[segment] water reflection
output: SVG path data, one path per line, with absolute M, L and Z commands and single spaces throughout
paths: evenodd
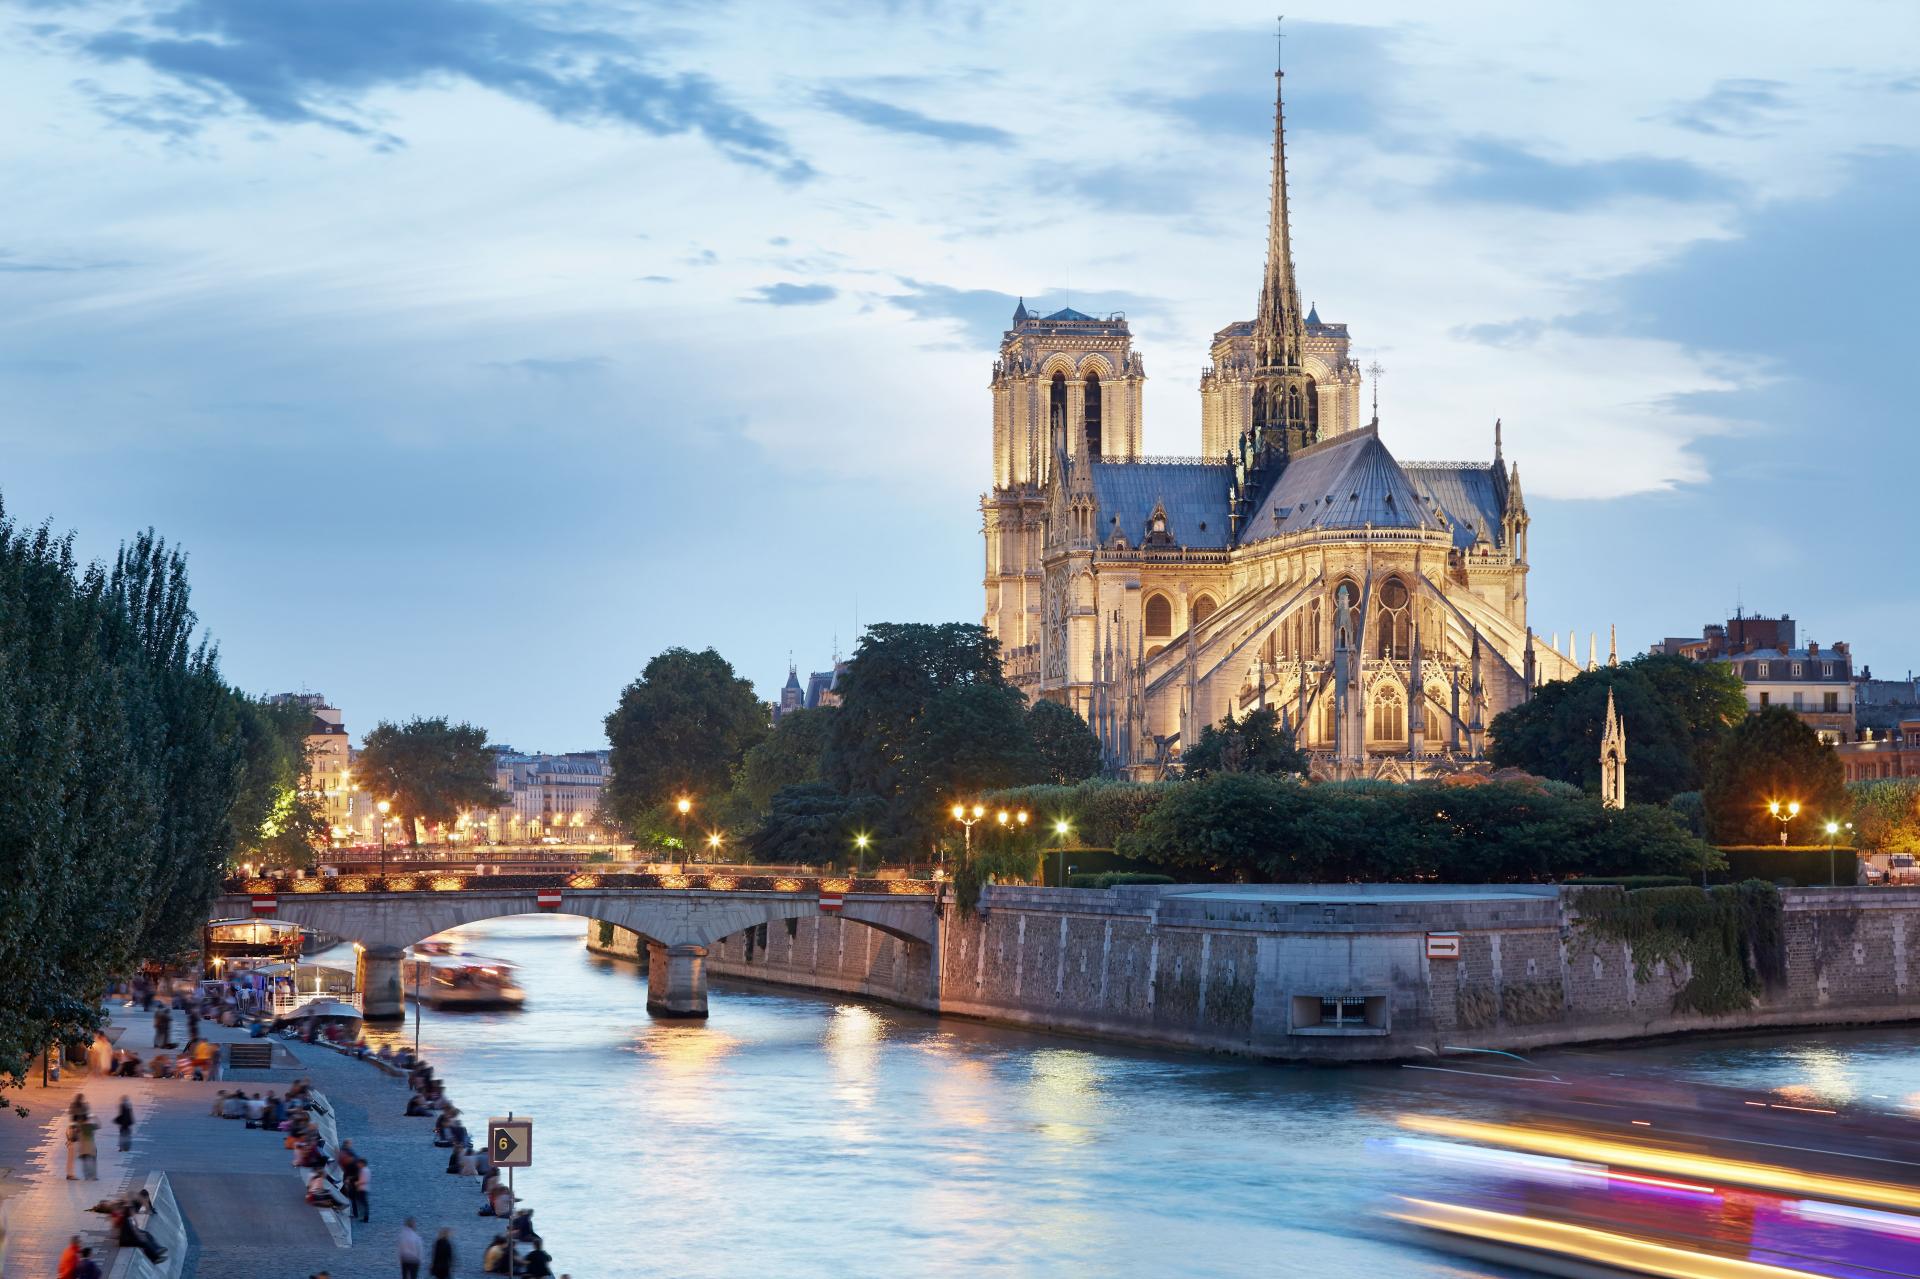
M 425 1014 L 424 1039 L 468 1114 L 532 1113 L 544 1131 L 542 1163 L 518 1179 L 553 1242 L 560 1269 L 578 1275 L 731 1276 L 765 1270 L 791 1276 L 1000 1274 L 1190 1276 L 1302 1275 L 1469 1279 L 1509 1273 L 1451 1261 L 1390 1236 L 1373 1212 L 1389 1192 L 1388 1174 L 1365 1150 L 1405 1101 L 1406 1073 L 1384 1068 L 1317 1070 L 1147 1052 L 924 1016 L 890 1008 L 714 981 L 706 1024 L 653 1020 L 645 1014 L 643 981 L 630 964 L 587 957 L 582 920 L 538 915 L 469 927 L 468 945 L 519 964 L 530 1001 L 520 1013 Z M 1680 1075 L 1905 1098 L 1920 1092 L 1920 1032 L 1729 1042 L 1635 1050 Z

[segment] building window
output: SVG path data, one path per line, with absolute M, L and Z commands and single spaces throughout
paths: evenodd
M 1792 693 L 1793 707 L 1794 711 L 1800 711 L 1804 709 L 1804 694 L 1797 690 Z
M 1834 673 L 1834 665 L 1830 662 L 1822 663 L 1822 678 L 1831 678 Z
M 1837 713 L 1839 709 L 1837 692 L 1830 691 L 1823 694 L 1823 710 L 1828 713 Z
M 1761 709 L 1767 708 L 1770 704 L 1770 693 L 1764 690 L 1759 692 L 1758 696 L 1759 700 L 1758 704 Z
M 1372 737 L 1377 741 L 1394 741 L 1406 737 L 1404 710 L 1397 689 L 1390 686 L 1381 690 L 1374 703 L 1372 718 Z
M 1410 595 L 1406 586 L 1397 578 L 1390 578 L 1382 584 L 1380 592 L 1380 610 L 1377 621 L 1379 632 L 1378 657 L 1406 659 L 1411 649 L 1411 622 Z
M 1203 594 L 1194 601 L 1191 607 L 1192 624 L 1197 625 L 1205 621 L 1217 611 L 1217 606 L 1212 597 Z
M 1770 662 L 1762 661 L 1756 664 L 1757 670 L 1757 677 L 1762 679 L 1770 677 Z
M 1172 633 L 1172 609 L 1170 600 L 1166 595 L 1156 594 L 1147 599 L 1144 611 L 1145 634 L 1150 637 L 1170 637 Z
M 1084 412 L 1086 453 L 1089 458 L 1098 458 L 1102 456 L 1102 395 L 1101 384 L 1097 374 L 1089 372 L 1084 389 Z
M 1799 662 L 1794 662 L 1791 666 L 1791 672 L 1792 678 L 1798 679 L 1803 677 L 1803 664 Z

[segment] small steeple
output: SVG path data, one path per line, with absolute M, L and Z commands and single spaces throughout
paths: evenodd
M 1618 666 L 1617 645 L 1617 625 L 1610 623 L 1610 635 L 1609 654 L 1607 663 L 1609 667 Z
M 1313 327 L 1318 326 L 1322 323 L 1317 313 L 1317 303 L 1312 303 L 1307 316 L 1305 322 L 1308 327 Z
M 1599 756 L 1601 802 L 1605 808 L 1620 809 L 1625 807 L 1625 779 L 1624 775 L 1626 756 L 1624 725 L 1617 712 L 1612 688 L 1610 686 Z

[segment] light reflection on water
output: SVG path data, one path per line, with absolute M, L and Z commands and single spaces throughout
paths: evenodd
M 707 1024 L 652 1020 L 644 1010 L 644 982 L 633 966 L 587 955 L 582 919 L 531 915 L 463 928 L 468 946 L 518 963 L 530 1002 L 519 1012 L 425 1013 L 424 1043 L 468 1115 L 533 1115 L 537 1164 L 517 1178 L 563 1270 L 578 1276 L 829 1276 L 986 1274 L 1242 1276 L 1256 1274 L 1478 1279 L 1507 1272 L 1452 1261 L 1389 1237 L 1372 1214 L 1394 1183 L 1365 1145 L 1388 1130 L 1407 1076 L 1390 1068 L 1311 1069 L 1139 1051 L 919 1015 L 904 1010 L 714 981 Z M 1920 1090 L 1919 1032 L 1893 1031 L 1656 1046 L 1634 1055 L 1676 1073 L 1767 1088 L 1795 1087 L 1832 1101 L 1888 1095 L 1895 1104 Z

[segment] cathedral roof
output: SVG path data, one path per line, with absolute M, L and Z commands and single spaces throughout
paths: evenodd
M 1483 533 L 1490 544 L 1500 545 L 1503 532 L 1503 508 L 1497 480 L 1497 466 L 1423 463 L 1411 462 L 1403 468 L 1408 477 L 1430 494 L 1453 523 L 1455 545 L 1463 550 L 1471 547 Z
M 1090 462 L 1090 476 L 1097 507 L 1095 529 L 1101 543 L 1109 543 L 1117 530 L 1133 548 L 1141 545 L 1148 521 L 1158 507 L 1164 510 L 1173 544 L 1200 549 L 1225 549 L 1228 544 L 1228 487 L 1231 470 L 1223 463 L 1148 460 L 1136 462 Z
M 1240 532 L 1243 543 L 1305 530 L 1357 529 L 1366 526 L 1381 528 L 1440 529 L 1425 492 L 1414 483 L 1379 439 L 1376 428 L 1368 426 L 1296 452 Z
M 1069 307 L 1067 307 L 1043 317 L 1047 321 L 1092 321 L 1096 318 L 1080 312 Z

